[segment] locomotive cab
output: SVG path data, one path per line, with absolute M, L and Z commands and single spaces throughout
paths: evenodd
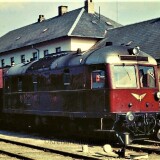
M 156 62 L 153 58 L 146 54 L 139 51 L 135 54 L 129 52 L 129 55 L 125 54 L 119 55 L 119 61 L 117 58 L 117 63 L 113 62 L 115 63 L 110 64 L 111 79 L 110 102 L 111 103 L 110 108 L 110 112 L 116 115 L 115 121 L 116 121 L 113 127 L 119 133 L 126 131 L 130 133 L 134 138 L 142 136 L 147 136 L 153 134 L 158 131 L 160 119 L 160 113 L 159 115 L 160 107 L 159 105 L 160 93 L 158 90 L 157 66 Z

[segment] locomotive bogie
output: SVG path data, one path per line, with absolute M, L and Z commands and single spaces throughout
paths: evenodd
M 118 123 L 122 123 L 121 124 L 121 125 L 126 127 L 127 131 L 128 131 L 135 136 L 142 135 L 150 135 L 155 132 L 154 131 L 156 127 L 157 126 L 160 119 L 158 118 L 160 118 L 158 113 L 148 113 L 144 112 L 143 114 L 143 112 L 141 113 L 127 112 L 127 114 L 118 114 L 116 122 L 117 122 L 117 124 L 118 125 L 119 125 Z

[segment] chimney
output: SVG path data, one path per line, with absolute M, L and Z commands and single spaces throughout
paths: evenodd
M 41 22 L 45 20 L 45 19 L 44 15 L 39 15 L 38 22 Z
M 92 14 L 96 13 L 94 11 L 94 2 L 93 4 L 92 0 L 85 0 L 85 7 L 84 7 L 87 12 L 91 14 Z
M 65 12 L 66 14 L 68 10 L 68 6 L 59 6 L 58 9 L 59 16 L 61 16 L 65 14 Z

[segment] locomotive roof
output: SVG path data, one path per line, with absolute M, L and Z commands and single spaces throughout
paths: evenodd
M 111 63 L 109 64 L 116 63 L 120 63 L 118 64 L 125 63 L 143 63 L 156 65 L 157 64 L 154 58 L 153 58 L 149 55 L 139 50 L 139 52 L 137 56 L 129 53 L 129 50 L 132 50 L 133 48 L 125 46 L 105 46 L 107 47 L 103 47 L 98 50 L 97 50 L 91 54 L 90 58 L 86 61 L 87 64 L 98 63 Z M 138 61 L 136 57 L 148 57 L 148 61 L 144 62 L 142 59 L 142 61 Z M 122 62 L 121 56 L 126 56 L 126 60 L 123 60 Z M 128 60 L 127 58 L 128 56 Z M 129 58 L 130 56 L 130 60 Z
M 14 75 L 18 75 L 25 74 L 27 69 L 29 69 L 27 68 L 33 64 L 31 63 L 35 63 L 34 62 L 30 62 L 26 64 L 20 63 L 22 64 L 18 64 L 14 66 L 9 69 L 8 70 L 5 74 L 10 76 Z
M 140 50 L 138 56 L 132 55 L 131 56 L 128 49 L 132 49 L 125 46 L 104 46 L 106 47 L 99 48 L 95 48 L 84 53 L 79 54 L 77 53 L 62 53 L 58 55 L 55 55 L 51 57 L 47 57 L 39 60 L 40 61 L 35 61 L 25 64 L 20 64 L 10 68 L 6 74 L 8 76 L 24 74 L 26 73 L 39 72 L 46 70 L 54 70 L 68 67 L 84 65 L 101 64 L 105 63 L 114 64 L 123 64 L 121 63 L 130 64 L 138 64 L 136 63 L 143 64 L 150 64 L 155 65 L 157 64 L 154 58 L 153 58 L 149 55 L 141 51 Z

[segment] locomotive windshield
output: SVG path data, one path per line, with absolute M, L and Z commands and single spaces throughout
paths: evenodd
M 136 69 L 135 66 L 122 66 L 116 65 L 118 66 L 114 66 L 113 70 L 114 78 L 114 83 L 115 87 L 120 88 L 133 88 L 137 87 Z M 155 78 L 154 68 L 150 66 L 138 66 L 139 75 L 139 79 L 140 87 L 143 88 L 154 88 L 156 87 L 156 83 Z
M 121 87 L 127 88 L 125 87 L 133 88 L 137 87 L 136 74 L 135 67 L 133 66 L 114 66 L 113 73 L 114 71 L 114 84 L 117 88 L 119 87 L 123 88 Z
M 153 88 L 156 87 L 155 76 L 154 72 L 154 68 L 149 66 L 139 66 L 139 70 L 140 82 L 140 86 L 143 87 Z

